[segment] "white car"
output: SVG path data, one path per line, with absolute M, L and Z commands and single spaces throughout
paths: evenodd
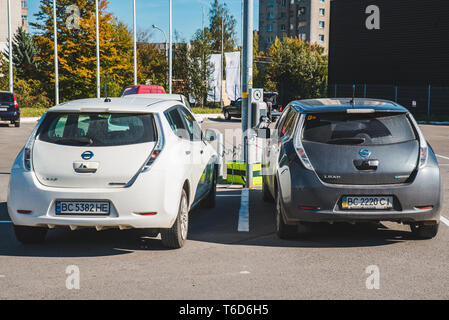
M 171 100 L 178 101 L 182 103 L 190 110 L 192 109 L 188 100 L 184 95 L 178 94 L 129 94 L 127 95 L 122 96 L 122 98 L 129 99 L 139 99 L 143 98 L 148 99 L 148 98 L 164 100 Z
M 47 231 L 58 226 L 67 226 L 74 230 L 81 227 L 94 227 L 98 230 L 114 227 L 122 229 L 147 228 L 155 235 L 160 233 L 164 245 L 171 248 L 181 248 L 187 239 L 189 210 L 202 202 L 207 207 L 214 207 L 217 177 L 216 164 L 217 154 L 208 142 L 215 139 L 214 131 L 207 130 L 205 136 L 189 110 L 181 102 L 152 99 L 116 99 L 87 99 L 68 102 L 52 108 L 43 116 L 15 161 L 12 168 L 7 202 L 9 214 L 13 222 L 17 239 L 23 243 L 34 243 L 44 241 Z

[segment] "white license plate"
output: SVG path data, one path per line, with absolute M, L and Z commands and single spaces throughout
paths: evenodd
M 6 111 L 9 109 L 6 107 L 0 107 L 0 111 Z
M 342 209 L 352 210 L 357 209 L 369 209 L 382 210 L 389 209 L 393 208 L 393 196 L 343 196 L 342 201 Z
M 110 211 L 110 203 L 107 201 L 90 201 L 68 200 L 63 201 L 56 201 L 55 206 L 55 211 L 56 215 L 109 215 Z

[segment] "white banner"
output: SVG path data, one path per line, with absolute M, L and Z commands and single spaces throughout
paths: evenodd
M 226 67 L 225 71 L 226 73 L 226 94 L 231 101 L 235 101 L 241 97 L 240 78 L 241 80 L 240 69 L 240 52 L 239 51 L 235 52 L 231 52 L 225 53 Z
M 210 59 L 211 69 L 211 74 L 208 80 L 208 88 L 209 86 L 207 101 L 212 102 L 220 102 L 221 98 L 221 93 L 220 91 L 222 78 L 221 65 L 221 54 L 212 54 Z

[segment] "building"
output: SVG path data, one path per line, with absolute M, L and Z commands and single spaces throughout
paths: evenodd
M 449 96 L 449 0 L 333 0 L 331 4 L 329 59 L 329 96 L 352 96 L 352 85 L 356 83 L 356 95 L 394 100 L 407 107 L 417 104 L 414 113 L 425 114 L 449 113 L 447 103 Z
M 330 0 L 260 0 L 259 5 L 259 49 L 264 52 L 271 46 L 277 36 L 279 38 L 286 37 L 298 37 L 304 40 L 321 45 L 327 49 L 329 42 L 329 28 L 330 6 Z
M 28 31 L 28 0 L 10 0 L 11 4 L 11 19 L 12 33 L 13 35 L 20 26 L 21 26 Z M 5 51 L 8 40 L 8 12 L 7 1 L 0 1 L 0 51 Z

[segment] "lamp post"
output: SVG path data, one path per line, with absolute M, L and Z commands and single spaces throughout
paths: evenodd
M 153 23 L 152 28 L 153 28 L 158 30 L 162 32 L 164 36 L 165 41 L 164 43 L 165 53 L 165 57 L 167 61 L 167 64 L 169 64 L 168 57 L 168 52 L 167 39 L 166 34 L 163 29 L 162 29 L 154 24 Z M 167 75 L 166 84 L 167 84 L 169 80 Z
M 8 0 L 7 4 L 8 6 L 8 31 L 9 51 L 9 88 L 10 92 L 13 92 L 13 65 L 12 46 L 12 36 L 11 17 L 11 5 L 10 0 Z
M 136 37 L 137 39 L 136 14 L 136 4 L 135 0 L 133 0 L 133 40 L 134 60 L 134 85 L 137 85 L 137 41 Z
M 172 94 L 172 61 L 173 57 L 172 42 L 173 31 L 172 12 L 172 0 L 169 0 L 169 93 Z

